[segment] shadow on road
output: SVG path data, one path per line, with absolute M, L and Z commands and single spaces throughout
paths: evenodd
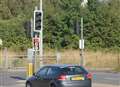
M 17 76 L 11 76 L 9 77 L 15 79 L 20 80 L 26 80 L 26 78 Z

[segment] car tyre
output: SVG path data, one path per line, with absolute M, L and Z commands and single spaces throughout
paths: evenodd
M 53 83 L 50 87 L 56 87 Z
M 30 83 L 26 83 L 26 87 L 32 87 L 32 85 Z

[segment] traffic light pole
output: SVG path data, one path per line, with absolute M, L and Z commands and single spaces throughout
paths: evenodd
M 42 14 L 41 19 L 41 25 L 40 38 L 40 46 L 39 44 L 40 48 L 39 46 L 40 50 L 40 60 L 41 58 L 40 62 L 40 66 L 44 65 L 43 64 L 43 13 L 42 4 L 42 0 L 40 0 L 40 10 Z
M 42 12 L 42 0 L 40 0 L 40 9 Z
M 34 12 L 34 20 L 33 24 L 34 22 L 33 26 L 34 30 L 33 31 L 34 35 L 33 33 L 33 39 L 34 39 L 36 40 L 35 41 L 33 44 L 34 52 L 34 72 L 37 70 L 38 66 L 37 62 L 38 63 L 37 61 L 39 57 L 39 63 L 40 67 L 43 66 L 43 15 L 42 4 L 42 0 L 40 0 L 40 7 L 37 7 L 36 5 Z M 35 39 L 37 37 L 39 39 L 36 39 Z

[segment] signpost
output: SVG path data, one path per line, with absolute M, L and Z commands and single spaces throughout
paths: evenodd
M 83 55 L 84 45 L 83 32 L 83 18 L 81 18 L 81 40 L 79 40 L 79 47 L 81 52 L 80 55 L 81 59 L 81 63 L 80 63 L 83 67 L 84 63 L 84 59 Z
M 84 49 L 84 45 L 83 32 L 83 16 L 81 19 L 81 40 L 79 42 L 79 46 L 81 53 L 80 52 L 81 60 L 81 64 L 82 66 L 85 65 L 85 63 L 84 65 L 85 61 L 84 63 L 85 59 L 83 55 Z M 88 1 L 89 0 L 83 0 L 81 4 L 81 5 L 83 8 L 87 5 Z

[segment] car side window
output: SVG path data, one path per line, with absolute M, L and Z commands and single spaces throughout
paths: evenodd
M 48 69 L 49 68 L 45 67 L 41 69 L 37 72 L 37 76 L 45 76 L 47 73 Z
M 51 67 L 53 68 L 49 68 L 47 75 L 50 76 L 54 77 L 60 73 L 60 69 L 56 67 Z

